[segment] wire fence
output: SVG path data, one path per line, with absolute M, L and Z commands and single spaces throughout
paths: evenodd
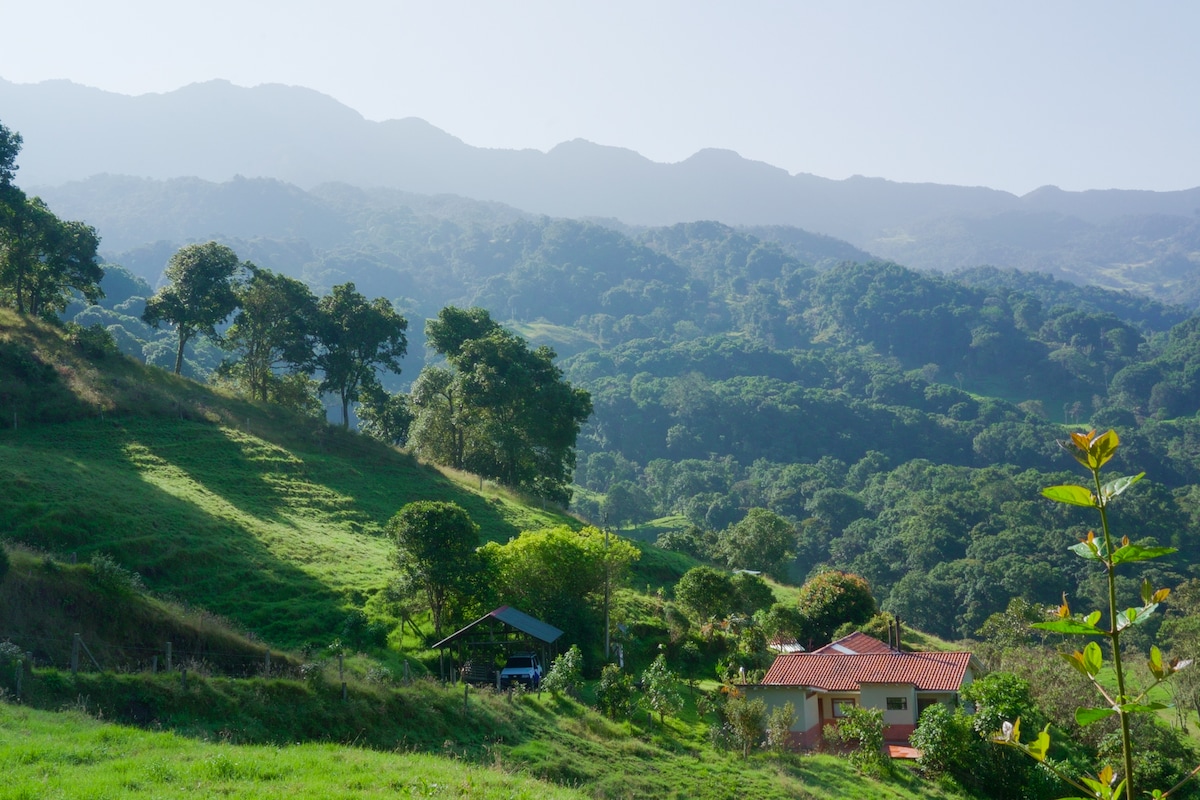
M 73 672 L 153 673 L 186 669 L 197 675 L 238 677 L 261 676 L 286 677 L 301 677 L 303 665 L 287 655 L 264 647 L 260 652 L 228 651 L 166 641 L 160 646 L 147 646 L 143 644 L 114 644 L 92 637 L 86 639 L 78 633 L 66 636 L 15 634 L 0 634 L 0 665 L 19 661 L 25 669 L 50 668 Z

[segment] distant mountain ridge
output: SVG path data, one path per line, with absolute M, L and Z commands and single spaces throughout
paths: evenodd
M 1007 211 L 1052 211 L 1095 223 L 1130 214 L 1193 215 L 1200 206 L 1200 188 L 1176 192 L 1111 190 L 1070 193 L 1048 186 L 1021 197 L 989 188 L 905 183 L 858 176 L 840 181 L 786 171 L 724 150 L 706 149 L 675 165 L 654 162 L 628 149 L 599 145 L 579 139 L 561 144 L 547 152 L 477 148 L 417 118 L 372 122 L 335 100 L 310 89 L 271 84 L 246 89 L 221 80 L 195 84 L 167 93 L 129 97 L 64 81 L 17 84 L 0 79 L 0 119 L 26 136 L 20 176 L 24 184 L 58 184 L 105 172 L 155 178 L 193 177 L 222 182 L 235 176 L 272 177 L 307 189 L 326 181 L 386 187 L 427 194 L 448 193 L 507 203 L 530 212 L 572 217 L 611 216 L 632 224 L 661 225 L 706 218 L 744 225 L 790 224 L 856 242 L 889 227 L 949 214 L 989 214 Z
M 20 85 L 0 79 L 0 121 L 25 135 L 18 182 L 25 187 L 54 186 L 104 173 L 166 180 L 193 177 L 222 183 L 238 176 L 270 178 L 305 189 L 332 182 L 428 195 L 448 194 L 502 203 L 529 213 L 572 218 L 610 218 L 633 226 L 661 226 L 704 219 L 739 226 L 789 226 L 846 240 L 858 248 L 916 267 L 948 271 L 985 264 L 1048 271 L 1075 281 L 1139 290 L 1176 303 L 1200 301 L 1193 277 L 1200 268 L 1200 188 L 1171 192 L 1108 190 L 1069 192 L 1047 186 L 1020 197 L 990 188 L 907 183 L 857 176 L 842 180 L 797 174 L 723 150 L 705 149 L 678 163 L 657 163 L 629 150 L 576 139 L 547 151 L 476 148 L 417 118 L 372 122 L 336 100 L 309 89 L 273 84 L 244 89 L 222 80 L 195 84 L 167 93 L 129 97 L 60 80 Z M 292 221 L 320 236 L 324 225 L 303 216 Z M 237 213 L 227 222 L 237 228 Z

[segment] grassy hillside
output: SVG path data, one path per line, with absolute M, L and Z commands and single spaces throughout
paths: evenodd
M 422 682 L 398 690 L 359 689 L 342 705 L 332 690 L 280 681 L 193 680 L 186 691 L 166 676 L 140 683 L 132 676 L 84 679 L 65 712 L 51 713 L 0 703 L 0 765 L 7 778 L 0 797 L 44 798 L 90 796 L 173 797 L 200 790 L 201 796 L 296 797 L 472 797 L 717 798 L 904 800 L 960 796 L 919 779 L 901 766 L 886 782 L 860 777 L 845 759 L 832 756 L 758 756 L 749 760 L 710 748 L 695 717 L 650 724 L 614 723 L 569 699 L 529 695 L 513 700 L 489 691 L 473 693 L 464 711 L 461 691 Z M 107 700 L 125 690 L 145 705 L 173 695 L 174 707 L 193 711 L 192 724 L 166 724 L 174 733 L 153 733 L 95 721 L 94 714 L 113 715 Z M 371 735 L 387 727 L 410 732 L 382 749 Z M 225 727 L 205 732 L 195 720 L 205 714 L 225 716 Z M 272 710 L 269 726 L 253 715 Z M 296 741 L 326 741 L 322 744 L 292 744 Z
M 612 722 L 572 699 L 473 691 L 465 705 L 461 689 L 420 680 L 405 686 L 378 661 L 352 655 L 347 664 L 348 697 L 342 700 L 340 672 L 326 647 L 353 608 L 384 614 L 376 599 L 391 579 L 391 544 L 383 534 L 384 523 L 404 502 L 445 498 L 464 505 L 488 539 L 505 539 L 525 529 L 577 521 L 458 475 L 448 475 L 363 437 L 239 400 L 115 356 L 89 357 L 58 330 L 0 313 L 0 418 L 16 417 L 0 430 L 0 537 L 8 539 L 12 566 L 0 586 L 0 634 L 35 652 L 38 667 L 25 674 L 21 702 L 42 709 L 76 709 L 55 714 L 10 705 L 16 681 L 11 661 L 4 664 L 0 709 L 0 766 L 8 779 L 0 797 L 217 795 L 239 797 L 393 796 L 536 797 L 619 797 L 907 798 L 952 796 L 902 770 L 884 784 L 860 777 L 844 760 L 823 756 L 740 757 L 709 745 L 710 715 L 698 714 L 693 696 L 677 720 Z M 639 543 L 644 555 L 633 587 L 652 591 L 672 584 L 693 562 Z M 177 673 L 125 672 L 171 640 L 194 668 L 186 684 Z M 63 665 L 75 631 L 81 631 L 103 666 L 118 663 L 121 671 L 71 673 L 42 664 Z M 264 656 L 265 643 L 304 651 L 272 656 L 292 677 L 247 677 Z M 173 731 L 154 734 L 97 722 L 79 713 Z M 139 592 L 130 570 L 137 572 L 153 594 Z M 214 614 L 232 620 L 246 635 L 228 629 Z
M 97 722 L 78 712 L 54 714 L 0 704 L 0 766 L 6 778 L 0 797 L 45 799 L 90 797 L 153 798 L 157 799 L 206 797 L 303 799 L 401 797 L 458 797 L 484 800 L 516 798 L 581 798 L 587 794 L 527 777 L 429 755 L 405 753 L 385 753 L 328 744 L 307 744 L 284 747 L 204 743 L 168 733 L 154 733 Z
M 291 647 L 336 633 L 349 608 L 361 608 L 391 579 L 391 544 L 382 534 L 384 524 L 405 503 L 419 499 L 452 500 L 466 508 L 487 539 L 505 540 L 525 529 L 577 521 L 553 511 L 529 507 L 493 488 L 480 492 L 375 441 L 273 408 L 257 406 L 117 356 L 89 360 L 55 329 L 24 322 L 0 310 L 0 417 L 9 423 L 0 430 L 0 537 L 85 562 L 99 551 L 141 574 L 149 588 L 231 618 L 268 641 Z

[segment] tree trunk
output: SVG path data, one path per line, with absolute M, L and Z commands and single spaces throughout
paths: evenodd
M 182 327 L 179 330 L 179 341 L 177 351 L 177 355 L 174 370 L 175 375 L 180 375 L 184 357 L 184 350 L 187 339 L 187 335 Z

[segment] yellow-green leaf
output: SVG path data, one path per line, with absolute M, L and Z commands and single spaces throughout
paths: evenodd
M 1049 499 L 1062 503 L 1088 507 L 1096 507 L 1094 495 L 1086 488 L 1075 485 L 1061 485 L 1044 488 L 1041 493 Z
M 1098 721 L 1113 716 L 1118 712 L 1111 708 L 1077 708 L 1075 712 L 1075 717 L 1077 724 L 1083 727 Z
M 1096 642 L 1089 642 L 1085 647 L 1082 653 L 1083 664 L 1088 675 L 1093 677 L 1098 674 L 1103 665 L 1103 658 L 1101 650 L 1099 646 Z

